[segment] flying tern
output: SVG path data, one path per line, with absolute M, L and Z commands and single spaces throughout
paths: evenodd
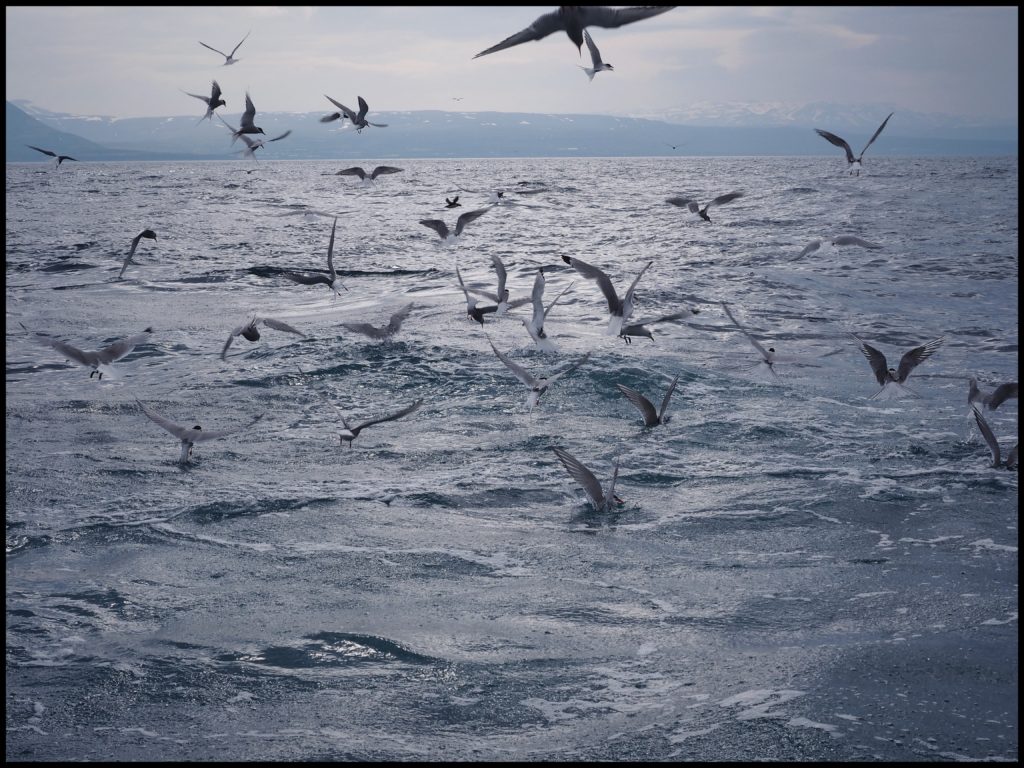
M 466 313 L 471 318 L 482 325 L 484 324 L 484 316 L 487 314 L 496 313 L 498 309 L 498 305 L 490 306 L 478 306 L 478 301 L 474 298 L 470 297 L 469 292 L 466 287 L 462 278 L 458 265 L 456 263 L 456 273 L 459 284 L 466 301 Z
M 829 242 L 833 246 L 845 246 L 852 245 L 871 250 L 882 249 L 882 245 L 868 241 L 852 235 L 839 235 L 831 238 Z M 792 261 L 795 261 L 811 253 L 815 252 L 823 245 L 821 240 L 816 239 L 807 244 L 801 251 Z
M 131 247 L 129 253 L 123 263 L 118 279 L 121 279 L 126 269 L 129 264 L 138 264 L 132 260 L 142 238 L 157 240 L 157 235 L 152 229 L 145 229 L 133 238 Z
M 734 191 L 714 198 L 702 208 L 695 199 L 684 197 L 675 197 L 667 198 L 666 202 L 679 207 L 686 207 L 690 212 L 698 214 L 702 219 L 710 223 L 711 220 L 708 214 L 708 210 L 711 206 L 722 205 L 743 196 L 744 192 Z
M 972 405 L 972 411 L 980 432 L 983 436 L 989 448 L 992 459 L 992 468 L 1004 467 L 1011 470 L 1017 468 L 1018 444 L 1015 444 L 1007 456 L 1005 462 L 1002 459 L 999 444 L 993 432 L 977 406 Z
M 547 315 L 560 299 L 575 283 L 571 282 L 545 307 L 543 303 L 543 299 L 546 283 L 543 267 L 539 267 L 534 283 L 531 298 L 533 310 L 532 315 L 529 319 L 524 319 L 523 323 L 534 342 L 542 351 L 557 351 L 553 343 L 547 335 L 544 329 L 544 325 Z
M 420 220 L 419 223 L 432 229 L 439 235 L 443 244 L 448 245 L 452 245 L 456 243 L 461 235 L 466 225 L 488 212 L 490 208 L 482 208 L 471 211 L 468 211 L 460 215 L 457 220 L 454 232 L 450 231 L 446 223 L 442 220 L 436 219 Z
M 907 351 L 901 358 L 898 369 L 889 368 L 885 355 L 880 351 L 864 342 L 854 335 L 853 337 L 868 361 L 877 381 L 883 388 L 870 398 L 877 399 L 885 393 L 884 399 L 907 392 L 915 396 L 917 395 L 904 384 L 915 367 L 930 357 L 944 343 L 944 337 L 940 337 Z
M 541 396 L 559 379 L 582 365 L 589 357 L 589 352 L 575 362 L 547 378 L 536 378 L 522 367 L 512 361 L 495 347 L 492 341 L 488 338 L 489 343 L 499 360 L 525 385 L 531 389 L 527 401 L 527 409 L 531 412 L 537 404 Z
M 862 159 L 865 152 L 875 140 L 885 127 L 888 121 L 894 113 L 890 113 L 885 119 L 869 140 L 859 155 L 855 157 L 850 146 L 844 139 L 830 132 L 820 129 L 814 129 L 816 133 L 824 138 L 832 144 L 843 149 L 847 158 L 849 173 L 859 176 L 862 165 Z
M 778 375 L 774 368 L 774 364 L 782 359 L 777 354 L 774 347 L 768 347 L 767 349 L 750 334 L 736 319 L 731 312 L 726 302 L 721 302 L 723 308 L 729 318 L 736 327 L 748 340 L 755 349 L 761 356 L 761 361 L 757 364 L 764 363 L 768 368 L 774 378 L 779 379 Z
M 678 373 L 672 380 L 662 401 L 660 409 L 656 410 L 651 401 L 635 390 L 618 382 L 615 386 L 639 411 L 646 427 L 651 427 L 661 424 L 666 424 L 670 418 L 666 413 L 669 402 L 677 383 Z
M 970 377 L 969 382 L 968 404 L 975 408 L 978 403 L 990 410 L 996 410 L 1006 399 L 1018 399 L 1018 382 L 1007 382 L 999 385 L 990 393 L 984 393 L 980 389 L 976 378 Z
M 372 185 L 379 175 L 393 174 L 404 171 L 404 169 L 388 166 L 378 166 L 374 168 L 372 172 L 368 173 L 361 167 L 357 166 L 338 171 L 335 175 L 351 175 L 358 176 L 366 186 Z
M 26 146 L 51 157 L 56 158 L 56 168 L 65 160 L 78 161 L 74 158 L 66 155 L 59 155 L 49 150 L 36 147 L 32 145 L 26 145 Z
M 607 331 L 608 335 L 617 335 L 621 333 L 623 323 L 631 317 L 634 307 L 634 292 L 637 284 L 649 267 L 653 264 L 653 260 L 648 262 L 635 278 L 622 299 L 619 298 L 609 277 L 602 270 L 576 258 L 563 255 L 561 259 L 571 266 L 585 278 L 596 280 L 607 301 L 610 315 L 609 325 Z
M 325 97 L 342 111 L 320 118 L 320 122 L 329 122 L 344 117 L 349 119 L 355 127 L 357 133 L 361 133 L 362 129 L 368 126 L 381 127 L 387 127 L 387 124 L 380 124 L 367 121 L 365 117 L 368 111 L 368 107 L 367 103 L 361 96 L 357 97 L 359 106 L 359 112 L 357 113 L 335 100 L 325 94 Z
M 584 30 L 584 38 L 592 59 L 592 69 L 581 65 L 577 65 L 587 74 L 589 81 L 592 81 L 596 73 L 603 71 L 614 71 L 614 67 L 609 63 L 603 62 L 599 50 L 588 32 Z
M 102 380 L 104 373 L 113 374 L 113 369 L 109 366 L 114 362 L 128 355 L 136 346 L 148 342 L 153 332 L 151 326 L 142 332 L 117 341 L 96 351 L 85 351 L 44 333 L 34 332 L 35 342 L 44 346 L 48 346 L 62 354 L 67 359 L 92 369 L 88 377 L 98 376 L 98 380 Z
M 234 48 L 230 54 L 225 54 L 221 51 L 200 41 L 199 44 L 225 57 L 226 60 L 222 66 L 225 66 L 237 63 L 240 59 L 233 58 L 238 49 L 251 33 L 251 30 Z
M 283 276 L 295 282 L 305 285 L 326 284 L 334 293 L 336 298 L 339 293 L 339 288 L 349 290 L 341 283 L 333 264 L 333 251 L 335 240 L 337 217 L 334 217 L 327 255 L 328 275 L 314 274 L 309 275 L 292 272 L 284 272 Z
M 260 414 L 248 424 L 243 426 L 213 431 L 203 431 L 200 425 L 196 425 L 190 428 L 176 424 L 148 407 L 136 398 L 137 402 L 146 416 L 174 436 L 180 440 L 180 452 L 178 463 L 186 464 L 191 457 L 194 444 L 230 435 L 252 427 L 263 418 L 264 414 Z
M 265 317 L 254 317 L 246 323 L 233 329 L 228 336 L 219 357 L 224 361 L 228 350 L 236 337 L 240 335 L 250 341 L 258 341 L 261 337 L 258 326 L 262 324 L 270 328 L 305 337 L 304 333 L 282 321 Z
M 216 108 L 222 106 L 226 106 L 226 101 L 221 98 L 222 93 L 219 85 L 215 79 L 212 83 L 211 95 L 209 97 L 201 95 L 185 92 L 184 93 L 200 100 L 207 104 L 207 109 L 206 113 L 200 120 L 208 119 L 212 121 L 212 117 Z

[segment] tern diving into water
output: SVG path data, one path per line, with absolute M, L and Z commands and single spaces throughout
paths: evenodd
M 784 360 L 777 355 L 774 347 L 768 347 L 767 349 L 759 342 L 744 328 L 740 324 L 732 314 L 726 302 L 721 302 L 723 308 L 729 318 L 736 327 L 748 340 L 755 349 L 761 356 L 761 361 L 754 366 L 765 364 L 775 379 L 780 378 L 774 368 L 774 363 Z
M 533 411 L 540 398 L 557 380 L 578 368 L 589 359 L 590 353 L 586 353 L 583 357 L 556 373 L 546 378 L 536 378 L 522 367 L 512 361 L 497 349 L 488 336 L 488 341 L 499 360 L 515 375 L 517 379 L 530 389 L 526 404 L 529 412 Z
M 113 374 L 112 363 L 128 355 L 136 346 L 148 342 L 153 332 L 151 326 L 140 333 L 124 338 L 98 350 L 92 351 L 82 350 L 47 334 L 33 331 L 35 337 L 34 342 L 51 348 L 62 354 L 67 359 L 92 369 L 88 377 L 98 376 L 98 380 L 102 380 L 104 373 Z M 22 324 L 22 328 L 28 329 Z
M 850 235 L 839 235 L 831 238 L 829 241 L 832 246 L 845 246 L 852 245 L 871 250 L 881 249 L 884 246 Z M 822 245 L 822 241 L 816 239 L 807 244 L 795 258 L 790 261 L 795 261 L 802 258 L 808 254 L 816 252 Z
M 191 457 L 193 449 L 195 443 L 206 441 L 230 435 L 252 427 L 263 418 L 264 414 L 260 414 L 248 424 L 243 426 L 214 431 L 203 431 L 199 424 L 189 428 L 175 423 L 149 408 L 136 398 L 137 402 L 146 416 L 174 436 L 180 440 L 180 452 L 178 464 L 186 464 Z
M 991 467 L 996 468 L 1004 467 L 1009 470 L 1016 469 L 1018 464 L 1018 444 L 1014 445 L 1007 456 L 1004 462 L 1001 457 L 1000 446 L 993 432 L 977 406 L 972 405 L 972 411 L 977 425 L 989 448 L 992 460 Z
M 222 66 L 231 65 L 237 63 L 240 59 L 233 58 L 238 49 L 251 33 L 251 30 L 234 48 L 230 54 L 225 54 L 221 51 L 200 41 L 199 44 L 225 57 L 225 61 Z
M 651 427 L 661 424 L 666 424 L 670 418 L 666 413 L 669 402 L 678 381 L 678 373 L 672 380 L 659 408 L 657 411 L 651 401 L 635 390 L 618 382 L 615 386 L 639 411 L 646 427 Z
M 271 318 L 261 317 L 254 317 L 246 323 L 233 329 L 228 336 L 220 354 L 222 360 L 226 359 L 227 352 L 236 337 L 240 335 L 250 341 L 258 341 L 261 337 L 258 327 L 261 324 L 270 328 L 305 337 L 304 333 L 282 321 Z
M 487 314 L 496 313 L 498 309 L 498 305 L 490 306 L 478 306 L 478 301 L 474 298 L 470 297 L 469 292 L 466 288 L 459 269 L 458 264 L 456 264 L 456 273 L 460 287 L 464 295 L 466 302 L 466 312 L 469 317 L 484 326 L 484 316 Z
M 396 312 L 392 314 L 387 325 L 380 327 L 374 326 L 368 323 L 341 323 L 343 327 L 377 340 L 388 340 L 398 333 L 404 321 L 408 316 L 415 305 L 410 302 Z
M 185 93 L 200 100 L 207 104 L 207 109 L 206 113 L 200 120 L 208 119 L 212 121 L 212 117 L 216 108 L 222 106 L 226 106 L 226 101 L 221 98 L 222 93 L 219 85 L 215 79 L 212 83 L 211 95 L 209 97 L 182 91 Z
M 648 262 L 641 270 L 627 290 L 623 298 L 619 298 L 609 277 L 600 269 L 578 259 L 563 255 L 561 259 L 571 266 L 585 278 L 596 280 L 607 301 L 610 315 L 609 325 L 607 331 L 608 335 L 619 335 L 622 330 L 623 323 L 631 317 L 634 307 L 634 292 L 637 284 L 649 267 L 653 264 L 653 260 Z
M 405 169 L 388 166 L 377 166 L 368 174 L 362 167 L 356 166 L 339 171 L 334 175 L 351 175 L 358 176 L 366 187 L 373 184 L 378 176 L 402 172 Z
M 614 67 L 610 64 L 602 61 L 600 52 L 588 32 L 584 29 L 584 38 L 592 59 L 592 69 L 581 65 L 577 65 L 588 75 L 589 81 L 592 81 L 596 73 L 603 71 L 614 71 Z
M 557 10 L 543 15 L 534 20 L 531 25 L 491 47 L 477 54 L 473 59 L 530 41 L 540 40 L 557 31 L 564 31 L 580 52 L 585 40 L 584 35 L 585 28 L 590 26 L 608 28 L 615 28 L 652 17 L 670 10 L 676 6 L 645 6 L 616 9 L 602 6 L 560 6 Z
M 450 231 L 446 223 L 442 220 L 436 219 L 420 220 L 419 223 L 430 228 L 436 232 L 444 245 L 454 245 L 458 240 L 467 224 L 473 221 L 488 212 L 491 208 L 483 208 L 470 211 L 468 211 L 460 215 L 457 220 L 454 232 Z
M 614 467 L 612 477 L 608 485 L 607 491 L 603 490 L 595 475 L 577 459 L 560 447 L 552 446 L 551 448 L 571 477 L 582 487 L 590 502 L 596 512 L 610 512 L 614 506 L 624 503 L 622 499 L 615 495 L 614 491 L 619 471 L 619 463 L 617 459 Z
M 977 403 L 990 410 L 996 410 L 1006 399 L 1018 399 L 1018 382 L 1007 382 L 999 385 L 990 393 L 984 393 L 980 389 L 976 378 L 970 377 L 969 382 L 968 404 L 975 408 Z
M 735 191 L 715 197 L 702 208 L 695 199 L 684 197 L 675 197 L 667 198 L 666 202 L 679 207 L 686 207 L 690 212 L 698 214 L 702 219 L 710 223 L 712 221 L 708 214 L 708 209 L 712 206 L 724 204 L 743 196 L 743 192 Z
M 865 152 L 875 140 L 885 127 L 888 121 L 894 113 L 890 113 L 871 137 L 858 156 L 854 156 L 851 147 L 844 139 L 830 132 L 820 129 L 814 129 L 817 134 L 824 138 L 832 144 L 843 149 L 847 158 L 849 173 L 859 176 L 862 165 L 862 159 Z
M 55 167 L 59 167 L 64 160 L 78 161 L 74 158 L 66 155 L 59 155 L 49 150 L 36 147 L 32 145 L 26 145 L 26 146 L 46 155 L 56 158 L 56 163 Z
M 122 265 L 118 278 L 121 279 L 128 265 L 137 263 L 132 260 L 138 246 L 140 242 L 143 238 L 157 240 L 157 235 L 152 229 L 145 229 L 133 238 L 130 250 Z
M 329 242 L 327 257 L 328 275 L 314 274 L 309 275 L 292 272 L 284 272 L 283 276 L 295 282 L 305 285 L 326 284 L 334 293 L 336 298 L 339 293 L 339 288 L 349 290 L 341 283 L 333 264 L 333 251 L 335 240 L 337 217 L 335 217 L 332 226 L 332 230 Z
M 883 353 L 853 335 L 854 339 L 867 359 L 878 383 L 883 388 L 869 399 L 896 397 L 905 392 L 915 396 L 919 396 L 904 384 L 914 369 L 933 354 L 944 343 L 944 337 L 940 337 L 907 351 L 901 358 L 898 369 L 889 368 Z
M 357 113 L 335 100 L 325 94 L 325 97 L 342 111 L 333 113 L 324 117 L 320 118 L 320 122 L 329 122 L 344 117 L 349 119 L 355 127 L 357 133 L 361 133 L 362 129 L 368 126 L 381 127 L 387 127 L 387 124 L 380 124 L 371 122 L 365 119 L 368 109 L 367 103 L 361 96 L 357 97 L 359 106 L 359 112 Z

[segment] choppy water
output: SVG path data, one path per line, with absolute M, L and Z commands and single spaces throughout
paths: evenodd
M 987 389 L 1018 376 L 1018 160 L 875 158 L 859 179 L 833 158 L 387 160 L 406 169 L 365 189 L 324 162 L 189 164 L 8 165 L 6 190 L 7 758 L 37 760 L 478 760 L 1017 759 L 1017 473 L 989 467 L 988 451 L 967 421 L 967 376 L 976 375 Z M 456 256 L 466 283 L 493 289 L 492 253 L 506 261 L 513 298 L 528 295 L 537 265 L 550 265 L 547 299 L 576 279 L 545 325 L 560 353 L 537 352 L 518 318 L 470 322 L 454 274 Z M 621 291 L 648 260 L 655 262 L 637 287 L 639 320 L 696 305 L 699 316 L 628 345 L 604 333 L 608 317 L 598 288 L 561 263 L 566 254 L 605 268 Z M 910 377 L 919 399 L 869 400 L 878 388 L 851 331 L 896 361 L 907 349 L 942 335 L 946 343 Z M 100 381 L 34 340 L 18 323 L 91 350 L 152 325 L 155 334 Z M 448 220 L 521 181 L 544 182 L 546 191 L 523 200 L 546 208 L 496 208 L 468 226 L 459 245 L 445 250 L 420 218 Z M 549 446 L 561 445 L 606 479 L 618 457 L 621 509 L 593 513 Z M 219 430 L 267 414 L 251 431 L 197 445 L 191 466 L 179 468 L 177 442 L 139 411 L 134 396 L 179 423 Z M 277 216 L 305 208 L 355 211 L 339 219 L 335 259 L 348 293 L 289 283 L 279 270 L 324 270 L 330 219 Z M 526 390 L 491 352 L 487 339 L 538 375 L 592 354 L 526 413 Z M 672 375 L 680 375 L 668 424 L 647 430 L 614 385 L 624 382 L 658 403 Z M 357 421 L 424 399 L 411 417 L 365 429 L 351 449 L 339 447 L 339 421 L 321 394 Z M 218 356 L 229 330 L 255 313 L 284 320 L 309 334 L 305 339 L 267 329 L 258 343 L 237 339 L 224 362 Z M 777 365 L 781 381 L 753 368 L 757 354 L 716 303 L 725 300 L 754 336 L 799 361 Z M 409 300 L 416 307 L 392 343 L 351 334 L 340 322 L 381 322 Z M 739 188 L 746 197 L 711 210 L 711 225 L 663 202 L 670 195 L 712 197 Z M 791 262 L 810 239 L 850 233 L 885 245 L 880 251 L 828 248 Z M 1007 449 L 1017 440 L 1016 400 L 986 415 Z M 122 282 L 116 279 L 132 237 L 151 226 L 159 241 L 143 241 Z M 462 193 L 463 209 L 443 209 L 456 184 L 481 191 Z

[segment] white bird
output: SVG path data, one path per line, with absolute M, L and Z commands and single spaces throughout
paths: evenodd
M 1018 399 L 1018 382 L 1008 382 L 998 385 L 992 393 L 984 393 L 979 389 L 977 379 L 971 376 L 969 384 L 968 404 L 974 407 L 977 402 L 991 410 L 996 410 L 1006 399 Z
M 859 155 L 855 157 L 850 146 L 844 139 L 830 132 L 820 129 L 814 129 L 816 133 L 824 138 L 832 144 L 843 149 L 847 158 L 849 173 L 859 175 L 862 165 L 862 158 L 867 149 L 875 140 L 882 131 L 894 113 L 890 113 L 885 119 L 869 140 Z
M 944 343 L 944 337 L 939 337 L 907 352 L 901 358 L 898 369 L 889 368 L 883 353 L 853 335 L 868 361 L 877 381 L 883 388 L 869 399 L 875 399 L 886 393 L 884 399 L 905 392 L 918 396 L 905 385 L 906 381 L 914 368 L 932 355 Z
M 489 208 L 481 208 L 461 214 L 457 219 L 454 232 L 450 232 L 445 222 L 438 219 L 420 220 L 419 223 L 432 229 L 439 235 L 443 244 L 448 245 L 455 244 L 458 240 L 467 224 L 488 212 Z
M 367 103 L 361 96 L 357 97 L 359 106 L 359 112 L 357 113 L 335 100 L 325 94 L 325 97 L 342 111 L 320 118 L 320 122 L 329 122 L 344 117 L 348 118 L 355 127 L 357 133 L 361 133 L 362 129 L 368 126 L 383 127 L 387 127 L 387 124 L 379 124 L 368 121 L 364 118 L 368 111 L 368 107 Z
M 369 420 L 354 426 L 347 421 L 342 413 L 327 396 L 318 390 L 314 390 L 337 414 L 342 424 L 342 429 L 339 434 L 339 443 L 342 447 L 347 441 L 351 450 L 353 442 L 362 430 L 370 426 L 399 419 L 412 413 L 420 408 L 423 403 L 422 399 L 415 402 L 397 412 L 374 419 Z M 299 372 L 303 373 L 300 367 Z
M 294 334 L 305 338 L 305 334 L 284 322 L 276 319 L 264 317 L 253 317 L 250 321 L 233 329 L 227 338 L 220 355 L 221 360 L 226 359 L 226 354 L 234 339 L 240 335 L 250 341 L 258 341 L 261 336 L 258 327 L 261 323 L 270 328 Z
M 55 167 L 58 167 L 65 160 L 78 161 L 74 158 L 66 155 L 59 155 L 52 151 L 36 147 L 32 145 L 26 145 L 26 146 L 51 157 L 57 158 Z
M 697 200 L 686 197 L 675 197 L 667 198 L 666 202 L 679 207 L 686 207 L 690 212 L 698 214 L 704 220 L 711 223 L 711 220 L 708 214 L 708 209 L 712 206 L 724 204 L 743 196 L 744 192 L 734 191 L 714 198 L 701 208 Z
M 590 53 L 592 60 L 592 69 L 581 65 L 577 65 L 588 75 L 589 81 L 592 81 L 596 73 L 603 71 L 613 71 L 614 67 L 610 64 L 602 61 L 600 52 L 588 32 L 584 29 L 584 38 Z
M 152 229 L 145 229 L 133 238 L 131 248 L 123 263 L 118 279 L 121 279 L 128 265 L 137 263 L 132 260 L 138 246 L 142 238 L 157 240 L 157 235 Z
M 230 435 L 252 427 L 263 418 L 264 414 L 260 414 L 247 425 L 222 430 L 210 431 L 203 431 L 199 424 L 189 428 L 175 423 L 149 408 L 136 398 L 137 402 L 146 416 L 174 436 L 180 440 L 180 452 L 178 463 L 185 464 L 191 457 L 194 444 Z
M 831 238 L 829 243 L 833 246 L 842 246 L 853 245 L 872 250 L 884 248 L 882 245 L 864 240 L 858 237 L 850 235 L 840 235 Z M 816 239 L 807 244 L 798 255 L 791 261 L 795 261 L 805 256 L 818 250 L 822 244 L 821 240 Z
M 610 314 L 610 319 L 607 331 L 608 335 L 617 335 L 621 333 L 623 323 L 631 317 L 634 307 L 634 293 L 636 285 L 649 267 L 653 264 L 653 260 L 648 262 L 635 278 L 622 299 L 619 298 L 610 279 L 602 270 L 576 258 L 563 255 L 561 259 L 571 266 L 585 278 L 596 280 L 607 301 Z
M 392 314 L 388 324 L 382 327 L 377 327 L 367 323 L 341 323 L 345 328 L 378 340 L 389 339 L 399 332 L 402 324 L 415 305 L 411 302 Z
M 292 272 L 283 273 L 284 277 L 298 283 L 306 285 L 325 284 L 333 291 L 336 298 L 339 293 L 339 288 L 349 290 L 341 283 L 333 264 L 333 255 L 337 218 L 335 217 L 330 238 L 327 257 L 328 275 L 318 274 L 309 275 Z
M 374 168 L 372 172 L 368 174 L 362 167 L 356 166 L 339 171 L 334 175 L 354 175 L 359 177 L 362 181 L 364 186 L 373 185 L 377 177 L 381 175 L 398 173 L 403 171 L 404 169 L 388 166 L 378 166 Z
M 624 503 L 622 499 L 615 495 L 614 491 L 619 471 L 619 461 L 615 463 L 612 477 L 608 485 L 607 491 L 603 490 L 599 482 L 593 473 L 577 459 L 562 448 L 551 446 L 553 451 L 572 478 L 582 487 L 595 511 L 600 512 L 610 512 L 615 505 Z
M 201 95 L 185 92 L 184 93 L 200 100 L 207 104 L 207 109 L 206 114 L 199 120 L 210 119 L 212 123 L 212 117 L 216 108 L 220 106 L 226 106 L 226 101 L 221 98 L 222 93 L 219 85 L 215 79 L 212 83 L 211 95 L 208 97 Z
M 1002 466 L 1011 470 L 1017 468 L 1018 447 L 1018 443 L 1011 449 L 1004 463 L 1002 462 L 1000 448 L 997 439 L 977 406 L 972 405 L 972 411 L 980 432 L 983 436 L 989 448 L 992 459 L 992 468 L 998 468 Z
M 223 66 L 225 66 L 237 63 L 240 59 L 234 58 L 234 54 L 251 33 L 251 30 L 234 48 L 230 54 L 225 54 L 221 51 L 210 46 L 198 40 L 199 44 L 225 57 L 225 61 Z
M 117 341 L 96 351 L 85 351 L 44 333 L 34 332 L 36 343 L 52 348 L 62 354 L 65 358 L 92 369 L 89 375 L 90 378 L 98 374 L 98 380 L 102 380 L 104 373 L 112 374 L 111 364 L 129 354 L 136 346 L 148 342 L 153 332 L 151 326 L 142 332 Z M 24 329 L 29 330 L 21 324 Z
M 653 342 L 653 333 L 648 326 L 661 323 L 672 322 L 679 320 L 689 318 L 701 311 L 697 308 L 685 309 L 672 314 L 653 319 L 647 319 L 626 325 L 621 328 L 619 335 L 627 344 L 631 343 L 631 337 L 647 337 Z
M 646 427 L 651 427 L 661 424 L 666 424 L 670 418 L 666 413 L 669 402 L 677 383 L 678 373 L 673 379 L 662 401 L 660 409 L 656 410 L 651 401 L 635 390 L 625 385 L 617 383 L 616 387 L 639 411 Z
M 536 378 L 522 367 L 512 361 L 497 349 L 488 336 L 488 341 L 496 355 L 511 372 L 525 385 L 531 390 L 527 400 L 528 411 L 532 412 L 541 397 L 558 379 L 571 372 L 587 361 L 590 353 L 586 353 L 582 358 L 547 378 Z
M 477 54 L 473 59 L 530 41 L 539 40 L 557 31 L 564 31 L 580 51 L 584 41 L 584 29 L 589 26 L 608 28 L 615 28 L 654 16 L 670 10 L 676 6 L 645 6 L 616 9 L 602 6 L 560 6 L 557 10 L 540 16 L 527 27 L 493 46 Z
M 510 292 L 507 288 L 507 270 L 502 260 L 496 254 L 492 254 L 491 258 L 497 277 L 498 282 L 496 293 L 477 289 L 468 289 L 473 293 L 496 302 L 497 306 L 495 314 L 500 317 L 506 314 L 507 310 L 527 303 L 532 299 L 524 298 L 509 301 Z
M 477 300 L 471 297 L 464 283 L 457 262 L 456 264 L 456 272 L 459 284 L 466 301 L 466 313 L 471 318 L 482 325 L 484 324 L 484 315 L 497 312 L 498 306 L 478 306 Z
M 544 325 L 547 315 L 565 293 L 573 286 L 575 282 L 570 282 L 546 308 L 543 304 L 543 296 L 546 284 L 543 267 L 539 267 L 535 279 L 531 297 L 533 309 L 532 316 L 528 319 L 524 319 L 523 323 L 534 342 L 541 350 L 553 352 L 558 351 L 545 332 Z
M 784 360 L 777 355 L 774 347 L 766 348 L 759 342 L 745 329 L 740 324 L 732 314 L 726 302 L 721 302 L 722 306 L 730 320 L 744 335 L 755 349 L 761 356 L 761 360 L 757 365 L 761 363 L 766 364 L 773 377 L 779 379 L 778 375 L 774 368 L 774 363 Z

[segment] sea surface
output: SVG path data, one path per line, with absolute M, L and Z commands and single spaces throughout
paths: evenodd
M 6 168 L 6 759 L 35 761 L 184 760 L 1015 761 L 1018 757 L 1018 472 L 994 467 L 968 411 L 968 377 L 987 390 L 1018 377 L 1018 158 L 870 158 L 857 178 L 832 154 L 818 157 L 478 160 L 366 159 L 405 169 L 364 187 L 337 162 L 8 164 Z M 556 352 L 537 350 L 523 324 L 529 304 L 480 325 L 468 318 L 455 264 L 469 287 L 495 290 L 494 255 L 505 261 L 512 299 L 529 297 L 538 266 L 546 267 L 546 301 L 573 283 L 544 323 Z M 698 308 L 695 317 L 652 326 L 653 339 L 609 336 L 607 306 L 598 285 L 569 268 L 562 255 L 601 267 L 621 294 L 643 267 L 634 321 Z M 917 396 L 872 400 L 879 387 L 853 334 L 897 362 L 906 351 L 941 336 L 945 342 L 906 382 Z M 149 328 L 153 335 L 100 378 L 39 341 L 42 332 L 89 351 Z M 617 508 L 596 512 L 550 448 L 562 446 L 606 483 L 618 461 Z M 178 465 L 179 442 L 142 413 L 136 399 L 176 423 L 213 430 L 256 425 L 197 445 L 190 463 Z M 449 246 L 421 222 L 481 208 L 496 188 L 521 205 L 492 207 Z M 589 357 L 527 409 L 527 391 L 488 344 L 539 377 Z M 614 385 L 627 384 L 657 404 L 678 374 L 667 423 L 649 429 Z M 290 282 L 283 271 L 324 272 L 332 219 L 307 212 L 338 213 L 334 260 L 345 290 Z M 219 357 L 230 330 L 256 316 L 286 321 L 305 337 L 264 327 L 256 343 L 240 337 Z M 410 301 L 414 309 L 390 342 L 350 332 L 342 323 L 382 323 Z M 1006 453 L 1017 442 L 1018 400 L 985 414 Z M 681 194 L 707 200 L 735 189 L 744 197 L 710 209 L 711 224 L 664 200 Z M 420 399 L 418 412 L 364 429 L 350 447 L 340 441 L 341 413 L 352 424 L 389 414 Z M 771 372 L 720 304 L 760 343 L 786 359 Z M 833 235 L 856 235 L 882 248 L 831 247 Z M 119 281 L 132 238 L 151 227 L 159 239 L 143 241 Z M 827 244 L 798 260 L 813 239 Z

